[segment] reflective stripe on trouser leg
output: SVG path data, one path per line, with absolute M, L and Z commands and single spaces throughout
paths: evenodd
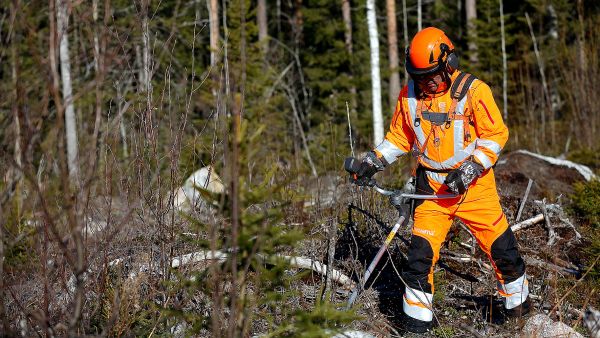
M 498 287 L 499 293 L 504 297 L 505 309 L 512 309 L 520 305 L 525 302 L 529 294 L 528 282 L 526 278 L 526 274 L 524 274 L 516 280 L 512 282 L 504 284 L 498 282 Z
M 432 303 L 432 299 L 433 295 L 430 293 L 426 293 L 406 286 L 406 291 L 403 298 L 403 310 L 405 314 L 413 318 L 423 321 L 432 321 L 433 317 L 433 312 L 431 311 Z

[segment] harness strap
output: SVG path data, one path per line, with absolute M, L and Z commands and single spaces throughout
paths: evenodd
M 461 72 L 457 77 L 450 88 L 452 100 L 447 116 L 446 128 L 449 128 L 452 120 L 462 120 L 464 124 L 463 128 L 464 140 L 468 143 L 471 139 L 469 124 L 472 122 L 472 115 L 473 109 L 471 97 L 469 89 L 476 77 L 468 72 Z M 421 148 L 417 146 L 418 154 L 423 154 L 432 133 L 434 134 L 434 145 L 439 145 L 440 140 L 441 126 L 434 123 L 432 123 L 430 132 Z M 416 117 L 414 122 L 414 127 L 419 127 L 422 119 L 423 119 L 423 109 L 424 103 L 422 99 L 418 101 L 416 112 Z M 466 94 L 469 107 L 462 115 L 456 115 L 456 107 L 459 101 L 463 99 Z

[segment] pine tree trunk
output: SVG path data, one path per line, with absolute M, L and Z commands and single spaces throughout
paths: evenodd
M 469 59 L 471 63 L 478 63 L 477 46 L 476 41 L 477 35 L 476 28 L 476 24 L 475 20 L 477 19 L 476 0 L 466 0 L 465 6 L 467 26 L 468 47 L 469 51 Z
M 219 29 L 218 2 L 218 0 L 208 0 L 209 13 L 210 43 L 210 62 L 211 66 L 215 66 L 217 62 L 217 54 L 219 47 L 219 36 L 220 38 Z
M 257 15 L 258 33 L 259 41 L 265 58 L 268 51 L 268 24 L 267 11 L 266 0 L 258 0 L 257 9 Z
M 302 9 L 303 5 L 303 0 L 295 0 L 294 10 L 293 25 L 293 33 L 295 46 L 296 48 L 301 45 L 303 38 L 302 34 L 303 32 L 303 13 Z
M 353 49 L 352 32 L 352 28 L 351 7 L 350 0 L 342 0 L 342 12 L 343 16 L 344 24 L 345 43 L 346 49 L 351 60 L 351 65 L 353 62 Z M 351 69 L 349 77 L 352 84 L 350 87 L 351 97 L 351 109 L 352 113 L 356 113 L 357 109 L 357 90 L 353 80 L 353 72 Z
M 379 59 L 379 47 L 377 23 L 376 19 L 375 2 L 374 0 L 367 0 L 367 22 L 369 35 L 371 58 L 370 56 L 371 64 L 372 96 L 373 118 L 374 144 L 377 145 L 383 141 L 384 137 L 383 119 L 382 115 L 381 96 L 380 64 Z
M 67 147 L 67 162 L 70 176 L 74 183 L 76 182 L 79 174 L 78 162 L 78 151 L 77 128 L 72 94 L 71 73 L 71 65 L 69 52 L 68 35 L 68 18 L 69 20 L 68 9 L 70 4 L 68 0 L 58 0 L 57 7 L 57 25 L 59 44 L 59 53 L 61 72 L 63 98 L 65 106 L 65 131 Z
M 399 64 L 398 47 L 398 41 L 396 19 L 396 11 L 395 0 L 387 0 L 386 2 L 388 42 L 388 52 L 390 73 L 389 92 L 389 101 L 391 109 L 394 109 L 400 90 Z

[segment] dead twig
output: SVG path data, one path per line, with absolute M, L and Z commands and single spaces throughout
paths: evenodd
M 548 212 L 546 205 L 546 200 L 545 198 L 541 200 L 543 201 L 535 201 L 540 207 L 542 211 L 542 212 L 548 232 L 548 240 L 546 244 L 548 246 L 552 246 L 557 240 L 558 236 L 550 220 Z
M 521 203 L 518 210 L 517 217 L 516 216 L 515 222 L 518 222 L 521 216 L 523 209 L 528 197 L 533 181 L 532 179 L 529 179 L 525 194 Z
M 588 269 L 580 279 L 578 279 L 576 283 L 566 292 L 552 309 L 549 313 L 549 315 L 550 315 L 556 311 L 556 310 L 560 305 L 573 290 L 578 286 L 581 281 L 583 281 L 588 274 L 593 268 L 600 258 L 599 254 L 594 261 Z
M 515 232 L 519 231 L 525 228 L 540 222 L 545 219 L 543 214 L 538 214 L 538 215 L 526 220 L 511 226 L 511 231 Z

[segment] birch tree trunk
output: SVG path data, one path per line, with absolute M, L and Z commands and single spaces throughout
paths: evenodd
M 352 28 L 351 7 L 350 0 L 342 0 L 342 10 L 344 25 L 345 42 L 345 46 L 351 60 L 351 65 L 353 62 L 353 49 L 352 32 Z M 356 86 L 354 85 L 353 78 L 354 78 L 352 69 L 349 76 L 352 83 L 350 88 L 351 96 L 351 109 L 352 113 L 356 113 L 357 109 L 357 102 L 356 98 L 357 94 Z
M 371 67 L 372 91 L 373 124 L 374 138 L 374 144 L 377 145 L 383 141 L 384 137 L 383 119 L 382 115 L 381 96 L 380 63 L 379 65 L 379 47 L 377 23 L 376 19 L 375 2 L 374 0 L 367 0 L 367 21 L 371 55 L 370 59 Z
M 503 74 L 503 86 L 502 84 L 503 91 L 503 118 L 505 122 L 507 119 L 507 105 L 508 107 L 507 98 L 507 60 L 506 49 L 505 32 L 504 19 L 503 4 L 503 0 L 499 0 L 500 21 L 501 25 L 501 42 L 502 52 Z
M 398 41 L 396 19 L 396 11 L 395 0 L 387 0 L 386 3 L 388 40 L 388 51 L 390 75 L 389 90 L 389 101 L 391 109 L 394 109 L 400 90 L 399 65 L 398 46 Z
M 78 162 L 78 150 L 77 127 L 72 94 L 71 71 L 71 67 L 69 51 L 68 36 L 68 22 L 69 18 L 68 11 L 70 4 L 70 0 L 58 0 L 57 13 L 57 25 L 59 45 L 59 54 L 61 71 L 62 89 L 63 98 L 65 106 L 65 131 L 67 147 L 67 160 L 69 175 L 73 182 L 76 182 L 79 174 Z
M 142 76 L 143 80 L 142 85 L 144 91 L 148 93 L 147 98 L 151 90 L 150 85 L 150 50 L 149 52 L 150 44 L 150 36 L 148 18 L 148 4 L 149 0 L 142 0 L 143 4 L 142 5 L 142 38 L 143 42 L 142 47 Z M 147 103 L 149 110 L 149 103 Z
M 261 46 L 264 59 L 268 53 L 268 22 L 267 13 L 266 0 L 258 0 L 257 9 L 257 16 L 258 32 L 259 42 Z
M 208 1 L 210 37 L 210 62 L 211 66 L 215 66 L 217 62 L 217 55 L 219 39 L 219 27 L 218 4 L 218 0 L 206 0 Z
M 467 32 L 469 55 L 469 59 L 471 63 L 477 63 L 478 61 L 476 38 L 477 38 L 476 25 L 477 14 L 476 9 L 476 0 L 466 0 L 465 7 L 467 23 Z
M 422 0 L 418 0 L 417 5 L 417 17 L 418 31 L 422 30 Z

